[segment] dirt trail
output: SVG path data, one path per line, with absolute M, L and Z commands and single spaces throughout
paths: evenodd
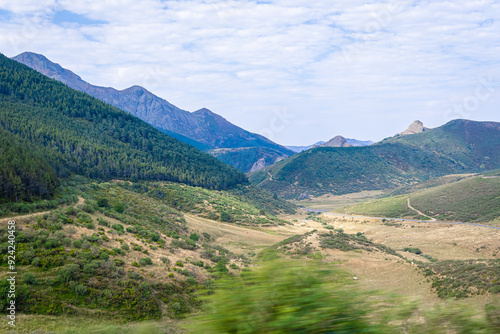
M 50 211 L 37 212 L 25 215 L 21 215 L 3 218 L 0 219 L 0 223 L 5 223 L 9 221 L 10 220 L 18 220 L 33 217 L 39 216 L 50 213 L 53 210 L 48 210 Z M 78 202 L 74 205 L 80 205 L 84 203 L 84 198 L 83 198 L 80 196 L 78 196 Z
M 430 221 L 434 221 L 435 223 L 436 219 L 425 214 L 411 206 L 410 202 L 410 198 L 407 199 L 407 204 L 410 209 L 416 212 L 421 215 L 430 219 Z
M 240 245 L 255 248 L 259 248 L 272 245 L 286 238 L 286 235 L 273 234 L 248 228 L 217 222 L 207 219 L 187 214 L 184 214 L 188 227 L 209 233 L 212 237 L 216 238 L 218 243 Z

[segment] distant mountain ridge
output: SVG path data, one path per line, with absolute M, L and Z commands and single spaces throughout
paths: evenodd
M 373 144 L 376 142 L 369 140 L 364 140 L 366 141 L 361 140 L 346 138 L 347 143 L 353 146 L 368 146 Z
M 431 178 L 451 174 L 476 173 L 500 168 L 500 122 L 479 122 L 467 120 L 454 120 L 440 127 L 413 134 L 395 136 L 369 146 L 357 147 L 318 147 L 295 155 L 250 175 L 251 182 L 287 198 L 297 198 L 302 194 L 320 195 L 328 193 L 337 194 L 344 194 L 367 190 L 378 190 L 393 189 Z
M 273 156 L 273 162 L 294 154 L 294 152 L 260 135 L 249 132 L 229 122 L 225 119 L 205 108 L 199 110 L 192 113 L 181 109 L 139 86 L 135 86 L 122 90 L 117 90 L 113 88 L 95 86 L 86 82 L 74 73 L 49 60 L 45 56 L 29 52 L 25 52 L 13 58 L 13 59 L 49 77 L 57 80 L 67 85 L 71 88 L 81 91 L 123 110 L 154 126 L 158 129 L 180 140 L 206 151 L 213 149 L 226 148 L 257 147 L 268 157 Z M 238 165 L 238 161 L 225 161 L 232 165 Z M 258 161 L 265 156 L 257 156 L 254 164 Z M 250 170 L 241 170 L 247 172 Z
M 319 147 L 326 143 L 325 141 L 319 141 L 312 145 L 302 146 L 285 146 L 289 149 L 297 153 L 310 149 L 314 147 Z M 341 136 L 337 136 L 337 137 L 341 137 L 345 139 L 345 142 L 351 146 L 368 146 L 374 144 L 374 142 L 370 140 L 365 141 L 354 139 L 349 138 L 345 138 Z

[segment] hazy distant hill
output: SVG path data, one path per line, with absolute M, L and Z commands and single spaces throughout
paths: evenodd
M 320 141 L 312 145 L 304 146 L 285 146 L 289 149 L 297 153 L 310 149 L 317 146 L 320 146 L 325 143 L 324 141 Z M 356 140 L 356 139 L 345 138 L 345 141 L 352 146 L 366 146 L 371 145 L 375 142 L 369 140 L 367 141 Z
M 370 146 L 338 148 L 332 147 L 321 147 L 306 151 L 277 163 L 251 175 L 250 179 L 254 183 L 289 198 L 297 197 L 300 193 L 319 194 L 329 193 L 342 194 L 366 190 L 390 189 L 429 178 L 457 173 L 479 172 L 500 168 L 500 123 L 490 122 L 477 122 L 466 120 L 454 120 L 440 127 L 411 135 L 395 136 Z
M 0 54 L 0 197 L 16 200 L 23 198 L 51 196 L 58 184 L 58 179 L 74 173 L 92 178 L 107 179 L 118 178 L 125 179 L 174 181 L 214 189 L 230 188 L 247 181 L 244 174 L 208 155 L 159 131 L 141 120 L 85 94 L 70 88 Z
M 324 143 L 324 141 L 319 141 L 312 145 L 302 146 L 285 146 L 289 149 L 297 153 L 299 153 L 303 151 L 307 150 L 313 147 L 318 146 Z
M 370 140 L 363 141 L 361 140 L 346 138 L 347 143 L 353 146 L 368 146 L 373 144 L 376 143 Z
M 262 155 L 254 156 L 255 159 L 248 170 L 242 169 L 246 173 L 261 159 L 271 156 L 276 157 L 272 162 L 294 154 L 291 150 L 279 145 L 260 135 L 249 132 L 229 122 L 222 117 L 204 108 L 192 113 L 181 109 L 139 86 L 134 86 L 120 91 L 113 88 L 95 86 L 88 83 L 72 72 L 52 62 L 42 55 L 29 52 L 25 52 L 13 58 L 15 60 L 28 66 L 49 77 L 62 82 L 72 88 L 86 93 L 123 110 L 143 120 L 164 132 L 180 140 L 206 151 L 213 149 L 224 148 L 258 147 Z M 224 161 L 234 166 L 248 166 L 235 158 L 225 157 Z

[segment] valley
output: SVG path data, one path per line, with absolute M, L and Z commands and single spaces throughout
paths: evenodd
M 8 306 L 9 270 L 16 269 L 18 326 L 14 332 L 35 333 L 39 330 L 66 333 L 88 333 L 81 325 L 89 320 L 94 332 L 137 333 L 175 333 L 240 332 L 242 327 L 262 326 L 253 332 L 268 332 L 277 328 L 300 332 L 333 328 L 349 332 L 363 330 L 379 333 L 424 333 L 473 326 L 492 334 L 500 326 L 497 303 L 500 290 L 500 157 L 499 153 L 500 123 L 454 120 L 432 130 L 416 122 L 406 131 L 377 143 L 349 141 L 341 136 L 286 158 L 288 149 L 232 126 L 239 143 L 227 146 L 212 143 L 208 154 L 168 132 L 73 88 L 0 55 L 0 248 L 2 255 L 0 269 L 0 309 Z M 227 126 L 226 121 L 205 108 L 194 113 L 216 132 Z M 16 220 L 15 243 L 9 236 L 8 220 Z M 148 94 L 136 86 L 122 93 Z M 12 329 L 0 323 L 2 333 Z M 15 252 L 15 269 L 9 261 Z
M 54 263 L 41 266 L 33 263 L 20 266 L 20 274 L 27 280 L 25 273 L 33 272 L 35 282 L 24 285 L 27 295 L 47 288 L 65 301 L 50 312 L 39 307 L 55 307 L 54 300 L 36 301 L 27 314 L 22 315 L 22 329 L 27 330 L 43 323 L 42 328 L 59 330 L 64 328 L 72 333 L 80 333 L 77 324 L 91 314 L 104 315 L 108 327 L 125 331 L 142 326 L 151 326 L 163 333 L 183 333 L 190 318 L 176 314 L 176 303 L 162 298 L 161 316 L 153 315 L 154 323 L 123 327 L 117 320 L 127 316 L 127 309 L 105 310 L 97 303 L 88 304 L 99 288 L 105 291 L 119 282 L 124 274 L 135 278 L 140 285 L 149 284 L 161 297 L 163 285 L 176 289 L 175 298 L 185 304 L 183 311 L 190 313 L 199 307 L 188 291 L 201 288 L 213 279 L 218 280 L 224 275 L 239 275 L 254 268 L 269 254 L 293 261 L 317 261 L 325 266 L 334 265 L 347 273 L 346 280 L 363 291 L 376 291 L 384 296 L 396 294 L 406 301 L 418 301 L 419 309 L 458 305 L 452 296 L 463 291 L 440 282 L 438 272 L 447 263 L 460 267 L 487 263 L 485 275 L 497 275 L 500 268 L 500 231 L 478 226 L 442 224 L 424 221 L 394 220 L 347 216 L 328 212 L 317 213 L 296 209 L 295 213 L 278 208 L 284 204 L 279 201 L 272 202 L 278 216 L 266 214 L 267 222 L 262 220 L 257 197 L 242 197 L 226 191 L 211 191 L 173 184 L 130 184 L 121 182 L 99 183 L 87 186 L 88 180 L 73 180 L 74 191 L 80 193 L 77 201 L 54 211 L 14 217 L 23 237 L 18 240 L 29 245 L 29 239 L 44 230 L 52 243 L 60 240 L 68 256 L 64 257 L 66 263 L 82 263 L 81 254 L 95 254 L 96 269 L 83 267 L 81 274 L 75 276 L 88 290 L 76 299 L 66 299 L 56 291 L 65 291 L 58 281 L 64 267 Z M 478 310 L 495 301 L 495 284 L 482 284 L 471 272 L 469 277 L 458 276 L 469 286 L 460 298 Z M 350 201 L 358 201 L 381 195 L 377 192 L 325 197 L 309 200 L 307 205 L 309 209 L 338 208 Z M 200 211 L 196 203 L 210 204 L 218 212 L 228 212 L 233 219 L 224 223 L 219 216 L 208 217 L 212 211 Z M 69 310 L 65 305 L 75 304 L 65 319 L 74 318 L 75 325 L 64 321 L 59 322 L 51 314 L 61 306 L 65 313 Z M 114 259 L 117 282 L 100 269 L 106 258 Z M 92 270 L 105 281 L 88 281 L 87 270 Z M 20 244 L 19 262 L 25 263 L 28 253 Z M 178 198 L 166 200 L 161 194 L 173 189 Z M 153 309 L 141 311 L 146 320 L 157 311 Z M 126 203 L 124 212 L 119 215 L 120 208 L 115 204 Z M 1 219 L 0 227 L 6 228 L 6 219 Z M 60 221 L 62 212 L 67 218 L 69 222 Z M 102 328 L 103 324 L 93 323 L 96 329 Z M 116 291 L 109 296 L 119 293 L 120 287 L 115 286 Z M 153 242 L 155 232 L 158 236 L 158 242 Z M 430 268 L 435 272 L 434 276 L 427 273 Z M 157 225 L 159 219 L 168 225 Z M 221 257 L 224 265 L 216 265 Z M 82 241 L 88 246 L 76 245 Z M 152 264 L 144 262 L 148 257 Z M 192 190 L 199 194 L 197 199 Z

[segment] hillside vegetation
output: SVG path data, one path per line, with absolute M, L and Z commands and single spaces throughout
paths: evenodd
M 365 147 L 332 148 L 322 147 L 303 152 L 257 172 L 250 176 L 251 182 L 287 198 L 297 198 L 300 194 L 319 195 L 330 193 L 338 195 L 369 190 L 393 189 L 435 177 L 453 174 L 475 173 L 494 169 L 500 167 L 500 123 L 488 122 L 477 122 L 465 120 L 454 120 L 438 128 L 411 135 L 393 137 L 376 144 Z
M 485 174 L 437 186 L 426 188 L 412 193 L 379 199 L 344 208 L 340 211 L 353 214 L 397 218 L 417 218 L 416 212 L 410 209 L 406 203 L 409 197 L 411 206 L 429 216 L 439 220 L 466 222 L 490 222 L 500 217 L 500 177 L 494 172 L 486 176 Z
M 166 182 L 99 182 L 80 177 L 73 177 L 62 181 L 61 190 L 67 197 L 79 195 L 84 197 L 83 203 L 59 206 L 43 213 L 16 219 L 16 269 L 19 277 L 17 307 L 26 314 L 51 315 L 99 316 L 127 321 L 167 318 L 181 318 L 198 308 L 200 302 L 194 293 L 201 288 L 210 288 L 211 280 L 228 274 L 235 275 L 251 263 L 246 252 L 233 253 L 220 245 L 215 237 L 203 231 L 190 229 L 186 224 L 185 213 L 228 223 L 256 227 L 281 225 L 285 222 L 270 213 L 292 212 L 294 206 L 250 186 L 237 188 L 229 191 L 219 191 Z M 0 307 L 3 311 L 7 305 L 6 289 L 10 288 L 5 276 L 8 269 L 8 259 L 5 255 L 1 260 Z M 6 255 L 8 247 L 7 219 L 3 219 L 0 229 L 0 250 Z M 1 211 L 7 212 L 5 204 Z
M 45 198 L 52 196 L 61 178 L 74 173 L 88 177 L 107 180 L 115 178 L 138 180 L 157 180 L 174 181 L 214 189 L 225 189 L 247 182 L 244 174 L 193 147 L 173 139 L 140 120 L 120 110 L 50 79 L 27 67 L 0 55 L 0 139 L 1 197 L 8 200 L 28 199 L 32 197 Z

